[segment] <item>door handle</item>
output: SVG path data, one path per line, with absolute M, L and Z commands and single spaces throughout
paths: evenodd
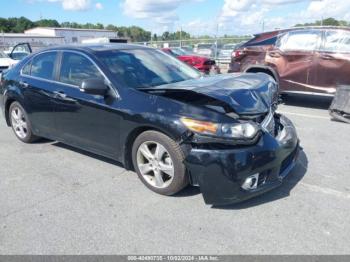
M 333 56 L 329 55 L 321 55 L 321 59 L 328 60 L 334 60 L 335 58 Z
M 56 96 L 57 97 L 63 98 L 67 98 L 67 95 L 62 91 L 54 91 L 54 93 Z
M 19 84 L 25 88 L 28 88 L 29 86 L 29 84 L 28 83 L 24 81 L 20 81 Z
M 55 97 L 61 100 L 63 100 L 69 102 L 73 102 L 73 103 L 77 101 L 78 100 L 73 99 L 68 97 L 66 93 L 62 91 L 55 91 L 53 92 L 55 96 Z

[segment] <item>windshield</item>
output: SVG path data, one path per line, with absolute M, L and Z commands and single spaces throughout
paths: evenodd
M 8 58 L 8 57 L 4 52 L 0 51 L 0 58 Z
M 135 88 L 145 88 L 178 82 L 201 77 L 201 73 L 175 58 L 160 51 L 153 49 L 134 49 L 132 50 L 118 50 L 100 51 L 97 55 L 102 62 L 119 81 L 128 87 Z
M 23 52 L 13 52 L 11 56 L 13 58 L 11 59 L 17 60 L 21 60 L 27 56 L 29 55 L 29 53 Z

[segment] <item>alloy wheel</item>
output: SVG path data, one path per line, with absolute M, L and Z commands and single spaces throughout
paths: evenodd
M 14 131 L 19 138 L 24 139 L 27 137 L 28 133 L 28 127 L 26 119 L 24 114 L 22 110 L 18 107 L 14 107 L 11 112 L 11 123 Z
M 137 151 L 137 165 L 140 172 L 143 177 L 147 183 L 154 187 L 159 188 L 165 188 L 169 186 L 173 180 L 174 176 L 174 169 L 173 162 L 170 155 L 163 145 L 156 142 L 151 141 L 147 141 L 140 145 Z

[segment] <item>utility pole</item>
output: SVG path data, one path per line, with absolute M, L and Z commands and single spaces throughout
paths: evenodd
M 215 43 L 215 62 L 217 59 L 218 44 L 218 36 L 219 28 L 219 24 L 217 21 L 216 28 Z
M 182 26 L 180 26 L 180 49 L 182 46 Z
M 3 41 L 2 46 L 5 47 L 5 34 L 3 30 L 2 29 L 2 33 Z
M 262 25 L 262 32 L 266 31 L 265 30 L 265 22 L 263 18 Z

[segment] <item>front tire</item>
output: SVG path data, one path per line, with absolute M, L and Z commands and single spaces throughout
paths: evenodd
M 158 194 L 167 195 L 173 195 L 177 193 L 187 186 L 189 182 L 187 177 L 186 170 L 184 163 L 184 155 L 182 150 L 178 144 L 174 140 L 159 132 L 155 131 L 146 131 L 137 137 L 133 145 L 132 152 L 132 158 L 134 167 L 141 181 L 150 189 Z
M 14 102 L 10 105 L 9 112 L 9 117 L 11 126 L 17 138 L 21 141 L 25 143 L 31 143 L 37 140 L 39 138 L 33 134 L 31 124 L 27 114 L 23 107 L 22 107 L 20 103 L 16 102 Z

